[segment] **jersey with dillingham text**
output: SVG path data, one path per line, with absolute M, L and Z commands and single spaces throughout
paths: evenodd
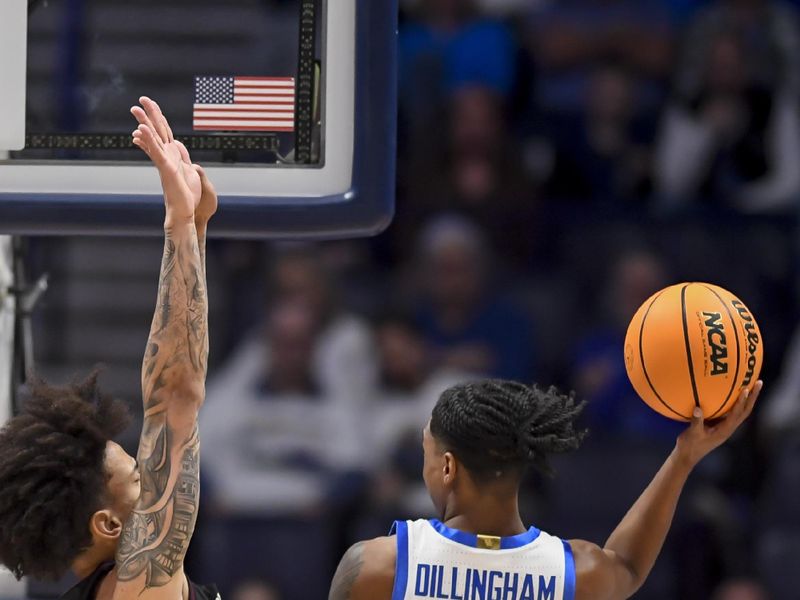
M 452 529 L 437 520 L 396 521 L 393 531 L 396 535 L 397 549 L 396 574 L 392 600 L 444 599 L 451 600 L 573 600 L 575 592 L 575 567 L 571 548 L 568 543 L 532 527 L 525 533 L 511 537 L 500 537 L 476 535 Z

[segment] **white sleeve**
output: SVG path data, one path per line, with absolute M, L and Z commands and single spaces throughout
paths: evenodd
M 687 112 L 676 107 L 666 109 L 655 156 L 655 186 L 664 208 L 675 208 L 694 199 L 703 177 L 706 173 L 715 145 L 715 138 L 711 129 Z
M 377 359 L 370 330 L 363 322 L 353 317 L 341 317 L 338 323 L 333 324 L 320 343 L 315 362 L 318 380 L 330 406 L 329 421 L 329 432 L 327 442 L 329 467 L 341 469 L 361 469 L 369 464 L 367 449 L 370 439 L 368 434 L 369 420 L 368 411 L 377 388 Z
M 786 208 L 796 203 L 800 189 L 800 116 L 794 102 L 785 95 L 776 101 L 775 111 L 769 127 L 767 149 L 770 171 L 764 178 L 743 187 L 737 198 L 738 206 L 743 211 L 752 213 L 765 212 Z
M 264 465 L 250 455 L 247 440 L 251 439 L 250 423 L 260 417 L 253 414 L 252 391 L 219 386 L 218 392 L 210 396 L 201 414 L 200 424 L 202 449 L 201 453 L 202 467 L 209 479 L 211 496 L 219 507 L 226 511 L 239 514 L 268 514 L 278 512 L 294 513 L 311 508 L 320 502 L 324 491 L 323 484 L 319 475 L 294 469 L 284 469 L 274 465 Z

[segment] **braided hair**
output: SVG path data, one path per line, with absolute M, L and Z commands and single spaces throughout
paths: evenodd
M 578 449 L 588 432 L 575 429 L 574 422 L 580 415 L 586 403 L 576 403 L 573 393 L 566 396 L 553 387 L 547 390 L 511 381 L 489 380 L 454 386 L 443 393 L 433 410 L 430 426 L 431 434 L 459 459 L 476 478 L 486 481 L 512 472 L 519 475 L 530 464 L 547 474 L 554 474 L 546 459 L 551 454 L 569 452 Z
M 126 405 L 100 393 L 97 384 L 98 372 L 94 372 L 86 380 L 63 387 L 52 387 L 39 380 L 32 384 L 22 411 L 0 430 L 0 561 L 18 577 L 29 576 L 48 580 L 63 577 L 77 556 L 92 544 L 89 523 L 92 515 L 103 506 L 108 476 L 104 467 L 106 443 L 127 428 L 129 417 Z

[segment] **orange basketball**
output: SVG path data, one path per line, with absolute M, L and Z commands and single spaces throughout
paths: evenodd
M 718 286 L 702 283 L 685 283 L 666 288 L 649 298 L 637 312 L 629 325 L 624 348 L 627 373 L 636 391 L 649 406 L 664 416 L 681 421 L 689 421 L 695 406 L 701 406 L 707 419 L 719 418 L 731 409 L 742 387 L 752 388 L 758 379 L 763 361 L 763 348 L 760 330 L 749 310 L 736 296 Z

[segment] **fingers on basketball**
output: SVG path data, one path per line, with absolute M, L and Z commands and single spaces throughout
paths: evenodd
M 746 400 L 745 411 L 745 418 L 748 418 L 752 412 L 760 394 L 763 387 L 763 381 L 759 380 L 752 389 L 749 394 Z
M 761 390 L 763 386 L 763 382 L 759 381 L 751 388 L 742 388 L 735 404 L 731 411 L 722 419 L 713 426 L 709 428 L 709 432 L 713 434 L 719 434 L 726 437 L 731 435 L 751 414 Z

